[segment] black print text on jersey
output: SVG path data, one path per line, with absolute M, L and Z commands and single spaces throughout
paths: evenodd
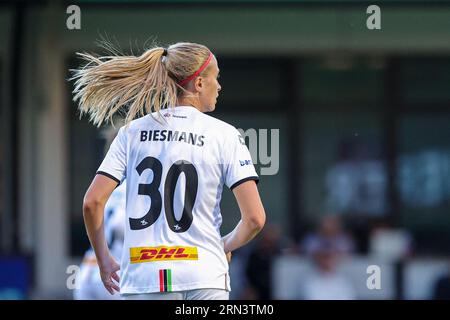
M 205 136 L 182 131 L 162 130 L 151 130 L 147 131 L 140 131 L 140 142 L 149 141 L 167 141 L 172 142 L 172 141 L 189 143 L 190 144 L 201 147 L 204 145 Z

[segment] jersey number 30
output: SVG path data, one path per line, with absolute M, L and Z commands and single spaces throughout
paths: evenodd
M 187 161 L 179 161 L 176 162 L 170 167 L 165 180 L 164 187 L 164 202 L 166 218 L 170 229 L 175 232 L 179 233 L 187 231 L 191 225 L 193 220 L 192 212 L 197 193 L 198 185 L 198 176 L 195 167 Z M 139 184 L 138 189 L 138 194 L 150 197 L 151 201 L 151 205 L 149 210 L 145 215 L 140 218 L 129 218 L 130 226 L 131 230 L 140 230 L 151 226 L 158 218 L 161 212 L 162 206 L 162 197 L 159 191 L 162 175 L 162 165 L 160 160 L 150 156 L 143 159 L 136 168 L 140 176 L 144 170 L 149 169 L 153 170 L 153 181 L 149 184 Z M 181 173 L 185 173 L 186 183 L 186 187 L 183 211 L 180 220 L 176 220 L 174 209 L 173 201 L 177 182 Z

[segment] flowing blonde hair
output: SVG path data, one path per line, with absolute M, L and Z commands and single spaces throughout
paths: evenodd
M 158 112 L 164 108 L 176 106 L 177 100 L 180 94 L 187 91 L 177 83 L 195 73 L 208 58 L 210 51 L 206 46 L 194 43 L 181 42 L 171 45 L 167 49 L 156 46 L 147 50 L 139 56 L 130 56 L 122 55 L 115 51 L 112 55 L 99 57 L 86 53 L 76 53 L 87 62 L 82 68 L 72 70 L 74 76 L 69 80 L 75 80 L 74 96 L 73 100 L 77 102 L 81 115 L 88 114 L 90 120 L 98 127 L 107 122 L 113 123 L 113 115 L 123 111 L 126 115 L 125 120 L 126 124 L 137 118 L 153 112 Z

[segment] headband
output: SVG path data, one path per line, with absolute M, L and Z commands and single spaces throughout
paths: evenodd
M 207 67 L 213 56 L 214 55 L 210 52 L 208 57 L 206 60 L 196 72 L 187 78 L 178 82 L 178 85 L 183 86 L 190 81 L 196 77 Z

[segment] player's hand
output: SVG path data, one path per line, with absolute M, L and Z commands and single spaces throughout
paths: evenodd
M 110 294 L 114 296 L 114 291 L 120 292 L 118 284 L 120 280 L 117 271 L 120 270 L 120 265 L 116 262 L 114 258 L 110 257 L 106 260 L 99 264 L 100 273 L 103 284 Z
M 232 254 L 233 253 L 230 252 L 226 253 L 226 257 L 229 264 L 231 261 Z

